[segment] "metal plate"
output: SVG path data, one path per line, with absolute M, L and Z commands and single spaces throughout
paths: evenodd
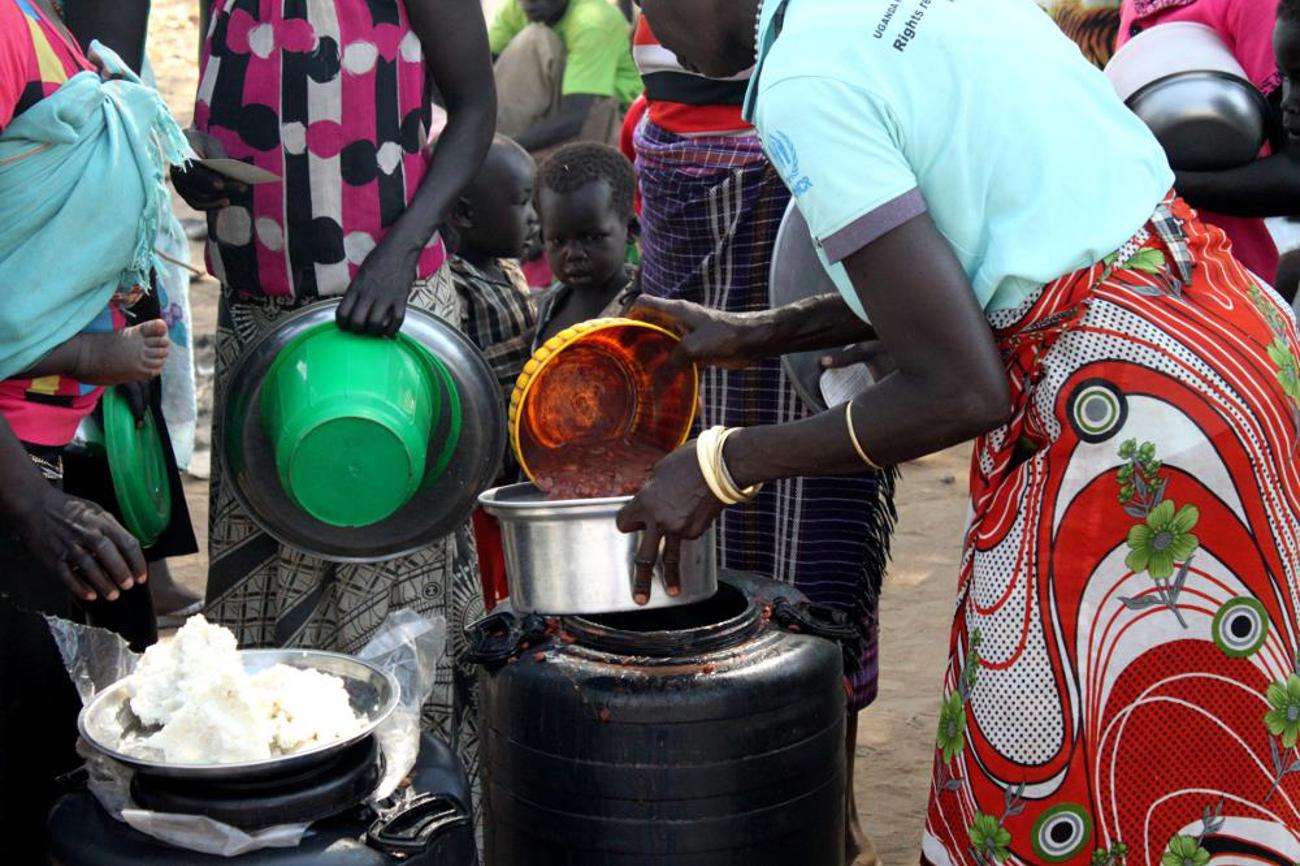
M 1268 120 L 1271 110 L 1265 98 L 1248 82 L 1230 74 L 1214 71 L 1180 72 L 1147 84 L 1128 98 L 1127 104 L 1152 131 L 1164 149 L 1173 169 L 1189 171 L 1214 171 L 1246 164 L 1257 157 L 1266 139 Z
M 344 680 L 352 709 L 366 720 L 364 726 L 352 736 L 294 754 L 255 761 L 223 764 L 172 764 L 126 754 L 118 750 L 123 735 L 144 730 L 129 709 L 125 678 L 120 680 L 98 694 L 79 714 L 78 726 L 81 736 L 92 748 L 144 774 L 170 778 L 231 782 L 274 778 L 293 774 L 327 762 L 344 749 L 372 735 L 377 727 L 392 713 L 400 698 L 400 686 L 393 675 L 357 658 L 333 652 L 291 649 L 239 650 L 246 672 L 255 673 L 279 664 L 331 674 Z
M 334 320 L 338 300 L 313 305 L 290 315 L 250 347 L 238 361 L 225 390 L 224 404 L 216 408 L 222 423 L 221 440 L 216 444 L 226 477 L 238 502 L 259 526 L 278 541 L 310 555 L 339 562 L 375 562 L 410 553 L 451 532 L 470 517 L 479 494 L 495 480 L 506 448 L 505 412 L 496 378 L 475 346 L 455 328 L 430 313 L 408 307 L 401 331 L 440 358 L 454 381 L 462 402 L 462 431 L 448 468 L 433 483 L 426 481 L 407 504 L 390 517 L 366 527 L 343 528 L 324 523 L 311 516 L 286 493 L 279 482 L 272 442 L 263 430 L 260 394 L 266 374 L 282 348 L 305 330 Z M 430 436 L 428 466 L 436 463 L 442 443 L 436 433 Z
M 824 268 L 816 252 L 808 225 L 792 199 L 789 203 L 776 236 L 769 275 L 769 307 L 776 308 L 800 300 L 826 294 L 838 294 L 838 288 Z M 783 355 L 782 365 L 796 392 L 809 408 L 819 412 L 827 409 L 820 387 L 822 372 L 820 361 L 822 350 Z M 846 305 L 846 315 L 852 315 Z

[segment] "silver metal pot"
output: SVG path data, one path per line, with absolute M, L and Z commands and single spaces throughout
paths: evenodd
M 623 534 L 615 525 L 615 515 L 632 497 L 550 501 L 531 482 L 491 489 L 480 496 L 480 505 L 500 523 L 511 603 L 515 612 L 566 615 L 640 610 L 688 604 L 710 598 L 718 588 L 714 530 L 710 528 L 700 539 L 682 542 L 681 595 L 670 598 L 663 589 L 660 566 L 656 566 L 649 604 L 640 607 L 633 602 L 631 591 L 635 557 L 641 534 Z

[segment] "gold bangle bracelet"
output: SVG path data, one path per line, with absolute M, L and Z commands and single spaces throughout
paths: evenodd
M 846 404 L 846 410 L 845 414 L 848 433 L 853 446 L 856 452 L 863 462 L 871 469 L 875 471 L 881 470 L 882 466 L 873 460 L 867 453 L 861 443 L 856 433 L 852 416 L 853 399 Z

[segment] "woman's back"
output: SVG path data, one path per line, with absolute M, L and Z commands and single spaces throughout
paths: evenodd
M 1128 239 L 1172 186 L 1173 177 L 1161 149 L 1144 125 L 1123 106 L 1106 80 L 1036 5 L 1012 0 L 985 0 L 979 3 L 922 0 L 913 7 L 888 0 L 790 0 L 781 33 L 763 59 L 754 88 L 755 120 L 770 156 L 794 192 L 829 261 L 854 252 L 901 214 L 926 209 L 954 248 L 982 304 L 989 310 L 1015 306 L 1037 285 L 1095 261 Z

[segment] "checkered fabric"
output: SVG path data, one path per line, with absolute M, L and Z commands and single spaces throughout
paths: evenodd
M 664 130 L 646 119 L 636 132 L 637 166 L 642 195 L 643 291 L 654 296 L 680 298 L 731 312 L 762 310 L 768 307 L 768 276 L 774 240 L 790 196 L 775 171 L 768 165 L 755 135 L 683 137 Z M 861 628 L 860 670 L 850 674 L 850 710 L 861 709 L 874 699 L 877 686 L 877 602 L 895 516 L 893 505 L 894 472 L 841 477 L 791 479 L 768 485 L 755 502 L 726 510 L 720 524 L 719 551 L 723 567 L 757 573 L 794 585 L 813 600 L 849 612 Z M 702 379 L 703 425 L 750 426 L 794 421 L 812 414 L 797 395 L 778 360 L 772 359 L 743 370 L 708 369 Z

